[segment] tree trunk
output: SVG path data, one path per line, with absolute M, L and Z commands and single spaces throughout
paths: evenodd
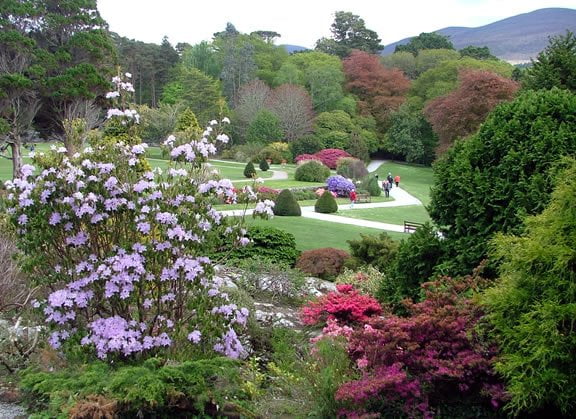
M 18 142 L 10 143 L 10 145 L 12 154 L 13 168 L 13 179 L 20 177 L 21 173 L 22 163 L 22 157 L 20 144 Z

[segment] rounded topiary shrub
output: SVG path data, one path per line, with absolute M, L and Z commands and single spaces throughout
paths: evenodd
M 299 181 L 310 182 L 324 182 L 330 175 L 330 169 L 326 166 L 320 162 L 316 160 L 308 160 L 298 165 L 298 166 L 295 172 L 295 180 Z
M 315 212 L 322 213 L 334 213 L 338 211 L 338 206 L 334 197 L 330 191 L 326 190 L 320 197 L 315 204 Z
M 379 182 L 377 178 L 371 175 L 367 182 L 366 186 L 366 190 L 368 191 L 371 196 L 380 196 L 382 191 Z
M 259 166 L 262 171 L 266 171 L 270 168 L 268 163 L 266 159 L 262 159 L 259 164 Z
M 296 267 L 303 272 L 323 279 L 332 280 L 342 272 L 345 262 L 350 256 L 346 251 L 333 248 L 321 248 L 303 252 L 297 260 Z
M 289 189 L 285 189 L 280 192 L 275 202 L 275 205 L 273 209 L 274 214 L 280 216 L 301 216 L 301 209 L 298 203 L 292 193 Z
M 243 173 L 246 178 L 252 178 L 256 176 L 256 171 L 254 167 L 254 165 L 251 161 L 246 164 L 246 165 Z

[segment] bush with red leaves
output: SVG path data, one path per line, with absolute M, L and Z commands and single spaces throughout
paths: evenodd
M 382 308 L 376 299 L 366 295 L 360 294 L 352 285 L 344 284 L 339 284 L 337 287 L 337 292 L 332 292 L 308 303 L 301 309 L 301 317 L 304 324 L 311 325 L 327 324 L 330 320 L 335 320 L 342 324 L 346 324 L 365 323 L 373 317 L 378 316 L 382 313 Z
M 337 163 L 340 158 L 348 157 L 352 157 L 350 154 L 343 150 L 337 149 L 324 149 L 314 154 L 320 161 L 331 169 L 337 169 Z
M 336 394 L 336 399 L 352 407 L 351 411 L 341 412 L 347 415 L 357 415 L 382 412 L 395 405 L 401 407 L 399 412 L 412 417 L 422 417 L 443 416 L 458 417 L 465 412 L 475 411 L 481 413 L 478 417 L 494 414 L 493 409 L 499 406 L 506 398 L 503 386 L 492 369 L 496 358 L 496 347 L 483 342 L 475 332 L 475 326 L 482 316 L 480 309 L 467 295 L 477 285 L 473 276 L 457 280 L 443 278 L 435 282 L 423 284 L 427 297 L 425 301 L 416 304 L 407 302 L 410 317 L 389 316 L 382 318 L 370 318 L 367 324 L 348 335 L 348 350 L 352 359 L 363 372 L 361 379 L 348 382 L 341 386 Z M 310 321 L 319 315 L 308 309 L 306 320 Z
M 303 272 L 323 279 L 332 280 L 342 272 L 345 262 L 350 256 L 346 251 L 333 248 L 321 248 L 302 252 L 296 264 L 296 268 L 300 269 Z

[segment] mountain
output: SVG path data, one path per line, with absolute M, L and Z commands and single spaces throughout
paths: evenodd
M 515 63 L 522 62 L 527 62 L 536 57 L 548 44 L 548 37 L 564 34 L 568 30 L 576 33 L 576 10 L 564 8 L 544 8 L 532 12 L 514 16 L 483 26 L 475 28 L 459 27 L 449 27 L 437 30 L 436 33 L 449 36 L 456 49 L 461 49 L 470 45 L 482 47 L 487 46 L 492 54 L 504 60 Z M 381 55 L 387 55 L 393 53 L 396 46 L 408 43 L 411 38 L 407 38 L 386 46 Z
M 298 52 L 307 50 L 309 49 L 301 46 L 294 45 L 284 44 L 279 46 L 284 47 L 286 51 L 290 54 L 291 54 L 294 52 Z

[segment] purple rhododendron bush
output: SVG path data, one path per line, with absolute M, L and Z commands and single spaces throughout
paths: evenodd
M 181 143 L 172 135 L 165 143 L 172 160 L 168 170 L 148 170 L 144 155 L 147 145 L 108 141 L 97 142 L 68 158 L 65 148 L 55 149 L 52 157 L 36 156 L 39 163 L 52 161 L 43 168 L 24 165 L 21 178 L 7 183 L 9 211 L 17 232 L 26 267 L 36 282 L 49 288 L 47 298 L 34 303 L 43 313 L 50 332 L 49 343 L 54 349 L 65 349 L 79 344 L 102 359 L 123 359 L 156 355 L 189 345 L 192 352 L 206 353 L 215 352 L 233 358 L 240 358 L 247 355 L 238 337 L 249 316 L 248 310 L 233 303 L 222 289 L 223 280 L 215 275 L 212 261 L 205 255 L 221 241 L 228 240 L 244 246 L 247 242 L 240 227 L 228 224 L 210 204 L 222 196 L 234 202 L 237 197 L 229 180 L 208 179 L 204 176 L 203 163 L 216 152 L 215 143 L 229 140 L 218 128 L 223 124 L 214 120 L 199 139 Z M 107 116 L 127 130 L 139 121 L 135 110 L 113 108 Z M 114 99 L 131 89 L 131 84 L 115 77 L 116 92 L 107 96 Z M 261 213 L 268 214 L 270 209 L 262 203 L 258 206 Z

